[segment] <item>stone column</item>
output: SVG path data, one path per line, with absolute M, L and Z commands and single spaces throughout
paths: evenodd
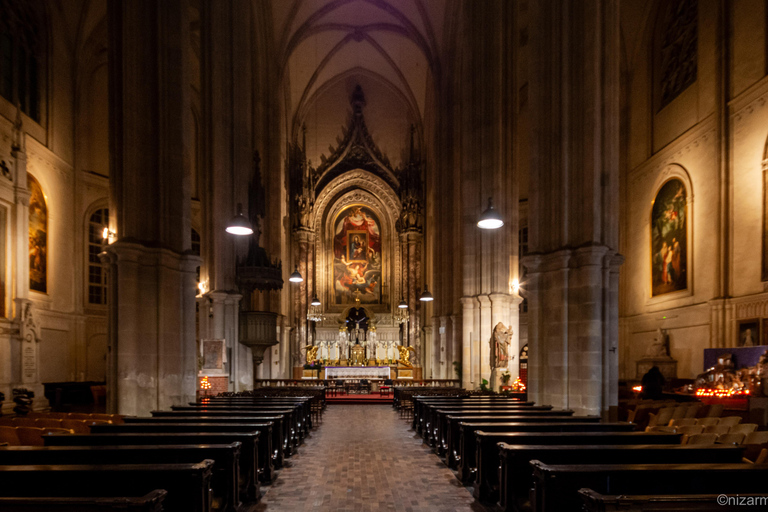
M 304 227 L 300 227 L 294 230 L 294 236 L 296 251 L 295 266 L 289 269 L 291 273 L 297 267 L 305 281 L 299 283 L 286 283 L 291 288 L 290 292 L 293 300 L 294 324 L 297 330 L 294 341 L 296 345 L 294 352 L 300 359 L 295 362 L 293 366 L 302 366 L 306 361 L 306 346 L 311 342 L 310 333 L 311 323 L 307 319 L 308 309 L 313 291 L 311 286 L 314 282 L 314 232 Z
M 475 370 L 475 361 L 479 361 L 479 359 L 473 359 L 473 339 L 476 335 L 473 331 L 476 327 L 474 322 L 475 312 L 477 308 L 477 300 L 473 297 L 462 297 L 460 301 L 462 305 L 462 316 L 461 320 L 462 328 L 462 371 L 461 384 L 464 389 L 473 389 L 477 376 Z
M 114 263 L 110 284 L 113 291 L 109 305 L 111 321 L 109 356 L 114 386 L 108 390 L 112 412 L 135 415 L 184 403 L 195 398 L 197 367 L 197 353 L 195 343 L 195 270 L 201 259 L 191 255 L 189 157 L 191 116 L 187 51 L 189 44 L 189 3 L 184 0 L 157 2 L 127 0 L 108 3 L 110 90 L 110 218 L 114 217 L 118 240 L 105 249 Z
M 403 291 L 405 300 L 409 307 L 409 321 L 407 325 L 406 337 L 403 341 L 403 346 L 412 346 L 416 351 L 411 359 L 415 366 L 423 366 L 424 356 L 421 345 L 421 317 L 427 315 L 428 303 L 422 302 L 418 299 L 423 290 L 421 259 L 421 246 L 423 239 L 423 234 L 413 228 L 399 233 L 400 242 L 402 273 Z M 398 300 L 393 297 L 393 301 Z

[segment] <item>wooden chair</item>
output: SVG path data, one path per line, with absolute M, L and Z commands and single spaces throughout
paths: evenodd
M 45 432 L 43 428 L 31 427 L 17 427 L 17 433 L 21 446 L 44 446 L 44 442 L 42 436 Z
M 703 433 L 712 433 L 720 435 L 728 434 L 731 427 L 727 425 L 708 425 L 704 427 Z
M 701 404 L 691 404 L 686 410 L 686 412 L 684 418 L 687 419 L 695 419 L 702 406 Z
M 707 414 L 707 417 L 717 417 L 717 418 L 721 417 L 723 412 L 724 408 L 723 404 L 713 404 L 715 405 L 711 405 L 709 410 Z
M 677 432 L 689 436 L 703 433 L 704 426 L 698 425 L 694 425 L 692 426 L 686 426 L 680 427 L 676 429 Z
M 727 417 L 721 417 L 719 422 L 718 425 L 724 425 L 733 426 L 737 425 L 741 423 L 742 418 L 738 416 L 731 416 Z
M 679 419 L 674 419 L 670 420 L 669 426 L 679 427 L 686 426 L 691 426 L 696 425 L 696 419 L 692 417 L 687 417 Z
M 755 464 L 762 464 L 766 463 L 767 460 L 768 462 L 768 449 L 764 448 L 763 448 L 755 461 Z
M 729 433 L 740 433 L 745 435 L 756 431 L 759 425 L 752 423 L 745 423 L 736 425 L 730 427 Z
M 696 434 L 688 436 L 684 436 L 682 444 L 695 445 L 713 445 L 717 442 L 718 434 L 710 433 L 703 433 L 701 434 Z
M 677 432 L 676 427 L 670 426 L 648 426 L 650 427 L 646 427 L 645 432 L 669 432 L 673 433 Z
M 726 433 L 728 434 L 723 434 L 719 436 L 717 440 L 717 444 L 733 444 L 737 445 L 741 444 L 744 439 L 745 435 L 744 433 Z
M 62 420 L 54 418 L 35 418 L 33 426 L 41 428 L 62 428 Z
M 61 420 L 61 427 L 63 428 L 72 430 L 76 433 L 81 433 L 86 434 L 90 433 L 90 429 L 86 420 L 74 420 L 69 419 L 65 420 Z
M 19 427 L 23 426 L 26 427 L 36 427 L 35 423 L 36 419 L 34 418 L 20 417 L 16 417 L 12 418 L 12 425 Z
M 707 426 L 718 425 L 721 418 L 717 417 L 708 417 L 704 418 L 699 418 L 696 424 L 702 426 Z
M 748 433 L 745 437 L 743 444 L 747 445 L 750 444 L 761 444 L 768 443 L 768 431 L 762 431 L 756 432 Z
M 16 427 L 8 426 L 0 426 L 0 442 L 6 443 L 10 446 L 18 446 L 21 444 L 17 433 Z
M 390 379 L 385 379 L 382 386 L 380 386 L 379 391 L 380 395 L 389 395 L 392 393 L 392 389 L 393 381 Z
M 675 411 L 675 407 L 666 407 L 659 410 L 658 414 L 650 413 L 650 419 L 648 425 L 649 427 L 662 426 L 666 426 L 672 418 Z

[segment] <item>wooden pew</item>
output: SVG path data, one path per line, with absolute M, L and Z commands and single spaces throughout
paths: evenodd
M 312 414 L 313 408 L 312 404 L 315 398 L 311 397 L 279 397 L 274 398 L 252 397 L 213 397 L 209 398 L 204 398 L 199 401 L 194 403 L 190 403 L 190 405 L 195 405 L 199 404 L 204 406 L 217 405 L 281 405 L 300 408 L 301 417 L 305 419 L 309 428 L 312 429 Z
M 428 411 L 427 421 L 424 427 L 423 436 L 428 443 L 435 446 L 441 438 L 441 434 L 444 430 L 445 426 L 445 417 L 449 415 L 472 414 L 477 415 L 483 413 L 490 415 L 501 415 L 505 413 L 523 416 L 568 416 L 573 415 L 573 411 L 569 410 L 554 410 L 549 406 L 521 406 L 503 404 L 497 405 L 485 405 L 461 406 L 441 406 L 437 408 L 433 408 Z
M 196 410 L 182 411 L 151 411 L 152 418 L 186 418 L 196 416 L 210 418 L 230 418 L 237 417 L 246 419 L 260 416 L 269 417 L 273 415 L 278 415 L 286 417 L 284 428 L 291 448 L 291 453 L 293 453 L 300 443 L 301 439 L 294 427 L 294 411 L 286 409 L 266 413 L 255 411 L 241 411 L 237 410 L 223 411 L 200 411 Z M 130 420 L 125 422 L 130 423 Z
M 465 398 L 449 397 L 417 397 L 414 397 L 414 412 L 412 424 L 412 428 L 421 433 L 425 421 L 427 413 L 430 408 L 435 408 L 465 405 L 478 405 L 482 404 L 491 405 L 498 404 L 515 405 L 521 407 L 530 407 L 534 406 L 534 402 L 525 402 L 505 397 L 469 397 Z M 552 408 L 552 406 L 536 406 L 543 407 Z
M 700 494 L 703 489 L 714 489 L 718 494 L 735 495 L 757 494 L 765 491 L 765 483 L 768 479 L 768 464 L 731 463 L 727 464 L 650 464 L 586 465 L 549 465 L 534 459 L 531 463 L 533 470 L 534 486 L 531 494 L 533 510 L 537 512 L 560 512 L 568 510 L 579 510 L 581 502 L 578 489 L 589 488 L 602 494 L 638 495 Z
M 196 463 L 207 459 L 214 460 L 211 486 L 216 509 L 234 512 L 239 508 L 241 501 L 239 489 L 241 442 L 222 444 L 147 446 L 24 446 L 0 448 L 0 465 L 50 465 L 87 464 L 177 464 Z
M 306 399 L 300 400 L 282 400 L 280 401 L 268 399 L 252 399 L 250 400 L 218 401 L 192 402 L 185 406 L 173 406 L 172 410 L 183 407 L 191 407 L 207 409 L 230 408 L 242 408 L 252 410 L 262 410 L 266 411 L 278 409 L 284 409 L 288 408 L 294 410 L 299 431 L 304 432 L 309 432 L 312 427 L 312 411 L 311 400 Z
M 240 433 L 259 432 L 258 461 L 258 466 L 264 482 L 271 482 L 274 477 L 274 465 L 272 461 L 272 433 L 273 427 L 272 423 L 166 423 L 127 423 L 120 425 L 95 425 L 91 427 L 92 434 L 103 434 L 124 433 L 128 434 L 155 433 Z
M 10 498 L 0 497 L 0 509 L 4 512 L 106 512 L 110 511 L 139 512 L 162 512 L 164 499 L 167 495 L 167 491 L 160 489 L 150 492 L 140 497 L 79 497 L 75 498 L 55 497 L 14 497 Z
M 733 463 L 740 462 L 743 451 L 741 447 L 733 445 L 544 445 L 509 445 L 505 443 L 497 443 L 500 457 L 498 500 L 503 510 L 510 512 L 526 509 L 529 498 L 529 490 L 533 487 L 532 472 L 529 461 L 538 460 L 548 464 L 573 464 L 577 463 L 604 464 L 625 462 L 630 464 L 658 462 L 663 463 Z M 494 493 L 486 494 L 488 502 L 494 499 Z
M 533 426 L 528 424 L 488 423 L 469 423 L 460 423 L 458 477 L 467 484 L 475 481 L 481 465 L 484 469 L 493 468 L 494 475 L 488 475 L 486 470 L 486 477 L 498 479 L 497 470 L 499 466 L 499 459 L 497 443 L 505 440 L 508 434 L 523 433 L 532 433 L 595 434 L 603 433 L 607 435 L 632 433 L 633 426 L 627 422 L 613 423 L 544 423 Z M 661 443 L 679 444 L 681 436 L 675 434 L 671 436 L 666 436 Z M 644 436 L 630 436 L 630 440 L 639 437 L 645 440 Z
M 259 481 L 260 475 L 258 462 L 259 431 L 245 433 L 170 433 L 80 434 L 60 435 L 52 434 L 44 436 L 45 446 L 113 446 L 159 445 L 163 448 L 167 445 L 229 444 L 237 442 L 241 442 L 240 468 L 241 500 L 251 502 L 258 500 L 260 489 Z
M 221 415 L 228 415 L 220 413 L 233 413 L 231 415 L 244 415 L 249 412 L 265 412 L 275 414 L 289 414 L 289 419 L 294 436 L 297 438 L 297 443 L 309 433 L 306 422 L 302 420 L 301 412 L 297 407 L 290 410 L 285 406 L 252 406 L 213 406 L 209 407 L 185 406 L 172 406 L 170 411 L 159 411 L 162 412 L 174 412 L 195 413 L 207 415 L 213 415 L 217 413 Z M 151 415 L 155 416 L 154 410 Z
M 548 416 L 544 417 L 536 416 L 517 416 L 513 413 L 508 415 L 460 415 L 455 416 L 449 415 L 445 416 L 446 423 L 440 435 L 444 436 L 442 452 L 446 457 L 446 462 L 448 466 L 455 469 L 458 465 L 460 459 L 461 423 L 481 423 L 485 424 L 496 423 L 591 423 L 596 424 L 600 422 L 600 418 L 596 416 Z
M 448 425 L 447 416 L 461 416 L 465 417 L 484 416 L 495 416 L 500 417 L 505 416 L 522 418 L 526 417 L 537 418 L 541 418 L 543 422 L 549 417 L 564 417 L 573 416 L 573 410 L 533 410 L 535 411 L 501 408 L 479 408 L 475 409 L 439 409 L 435 411 L 435 425 L 431 433 L 430 437 L 426 440 L 429 445 L 434 447 L 438 455 L 443 455 L 446 448 L 446 441 Z M 588 419 L 585 421 L 592 421 Z
M 278 470 L 283 467 L 284 459 L 293 453 L 293 449 L 290 443 L 290 439 L 284 416 L 222 417 L 215 417 L 190 415 L 188 416 L 156 417 L 130 417 L 126 418 L 125 424 L 146 423 L 166 424 L 171 423 L 209 423 L 213 424 L 230 423 L 254 423 L 273 422 L 273 438 L 272 443 L 273 463 Z
M 105 497 L 142 496 L 159 487 L 168 491 L 163 508 L 169 512 L 209 512 L 211 508 L 210 483 L 214 461 L 206 460 L 195 464 L 137 464 L 115 465 L 30 465 L 0 466 L 0 497 Z
M 681 512 L 736 512 L 768 506 L 768 494 L 751 494 L 747 496 L 735 496 L 723 498 L 723 495 L 711 494 L 677 495 L 652 496 L 642 495 L 604 495 L 596 492 L 591 489 L 580 489 L 578 492 L 583 504 L 583 512 L 666 512 L 670 511 Z M 721 505 L 718 499 L 726 504 Z

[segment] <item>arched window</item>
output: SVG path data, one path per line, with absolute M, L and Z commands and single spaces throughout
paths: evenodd
M 659 96 L 658 103 L 659 109 L 663 108 L 697 80 L 698 38 L 698 0 L 666 0 L 662 4 L 657 32 L 656 47 L 656 64 Z
M 687 236 L 688 213 L 687 208 L 687 191 L 684 183 L 679 178 L 672 178 L 665 182 L 659 190 L 652 205 L 651 218 L 651 234 L 652 296 L 683 290 L 687 288 L 687 255 L 688 251 Z
M 104 229 L 109 227 L 109 211 L 105 208 L 97 210 L 90 216 L 88 226 L 88 246 L 87 263 L 88 285 L 88 304 L 99 305 L 105 305 L 107 302 L 107 277 L 99 256 L 102 251 L 103 237 Z
M 191 228 L 191 248 L 194 255 L 199 256 L 201 255 L 201 238 L 199 232 L 193 228 Z M 200 281 L 200 269 L 199 265 L 196 269 L 196 281 L 199 285 Z
M 40 2 L 23 2 L 7 1 L 2 4 L 2 14 L 0 18 L 0 95 L 13 104 L 19 104 L 22 111 L 37 122 L 41 120 L 41 108 L 42 88 L 45 82 L 42 77 L 45 44 L 43 35 L 45 32 L 40 25 Z
M 32 175 L 28 173 L 27 178 L 30 195 L 29 206 L 29 269 L 30 281 L 29 286 L 31 290 L 47 294 L 47 205 L 46 198 L 39 183 Z

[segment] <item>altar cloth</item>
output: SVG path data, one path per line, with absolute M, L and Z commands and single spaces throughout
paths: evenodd
M 325 380 L 340 379 L 390 379 L 390 366 L 368 367 L 363 366 L 357 367 L 335 367 L 325 367 Z

